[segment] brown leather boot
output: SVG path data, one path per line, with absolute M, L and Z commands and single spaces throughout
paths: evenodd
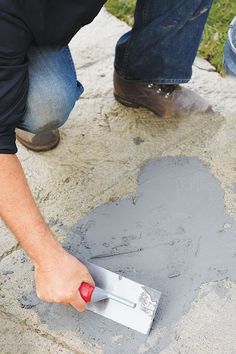
M 18 129 L 16 129 L 16 137 L 19 142 L 24 146 L 30 150 L 34 151 L 35 152 L 45 152 L 53 149 L 59 144 L 60 138 L 60 134 L 58 129 L 51 131 L 43 133 L 34 134 Z
M 114 95 L 117 101 L 126 106 L 136 108 L 143 107 L 162 117 L 174 117 L 186 114 L 200 113 L 201 114 L 213 112 L 211 105 L 203 98 L 194 92 L 178 85 L 163 85 L 152 83 L 147 83 L 125 79 L 118 75 L 116 71 L 114 73 Z

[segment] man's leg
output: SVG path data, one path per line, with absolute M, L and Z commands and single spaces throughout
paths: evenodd
M 128 85 L 131 91 L 130 83 L 135 81 L 138 82 L 159 85 L 158 90 L 163 91 L 164 95 L 169 92 L 168 98 L 175 91 L 173 85 L 189 82 L 192 74 L 192 65 L 195 58 L 202 34 L 213 0 L 198 0 L 194 1 L 184 0 L 137 0 L 137 4 L 135 12 L 135 21 L 133 29 L 120 38 L 117 44 L 116 50 L 115 69 L 115 94 L 116 90 L 121 91 L 118 86 Z M 135 96 L 142 94 L 139 92 L 135 92 Z M 149 109 L 149 103 L 145 103 Z M 178 91 L 178 96 L 180 95 L 180 91 Z M 149 94 L 145 91 L 145 95 Z M 150 107 L 155 111 L 154 107 Z
M 77 82 L 76 73 L 70 52 L 68 47 L 59 48 L 57 47 L 32 47 L 28 54 L 30 64 L 29 67 L 29 88 L 27 112 L 23 120 L 17 130 L 17 137 L 20 142 L 28 148 L 37 151 L 43 151 L 50 150 L 58 144 L 59 140 L 59 135 L 58 128 L 64 124 L 68 118 L 73 107 L 83 91 L 82 85 Z

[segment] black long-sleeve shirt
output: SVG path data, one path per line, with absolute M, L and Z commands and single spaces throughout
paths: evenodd
M 26 110 L 26 106 L 28 90 L 28 72 L 27 53 L 30 46 L 33 45 L 39 46 L 44 45 L 67 45 L 72 38 L 81 27 L 91 22 L 98 13 L 106 0 L 0 0 L 0 154 L 13 154 L 17 152 L 15 141 L 15 129 L 24 116 Z

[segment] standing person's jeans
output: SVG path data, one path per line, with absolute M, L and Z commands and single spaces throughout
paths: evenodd
M 183 83 L 190 80 L 192 72 L 192 66 L 199 44 L 206 20 L 213 0 L 137 0 L 135 15 L 135 24 L 133 30 L 123 36 L 118 42 L 116 50 L 115 68 L 120 75 L 127 79 L 150 81 L 160 83 Z M 79 97 L 83 91 L 82 85 L 77 82 L 75 70 L 70 52 L 68 47 L 60 48 L 56 47 L 44 48 L 33 47 L 29 53 L 29 82 L 28 109 L 25 117 L 19 128 L 35 133 L 52 130 L 64 124 Z
M 150 81 L 158 83 L 186 83 L 191 79 L 192 71 L 192 65 L 196 55 L 204 28 L 213 0 L 137 0 L 137 4 L 135 14 L 135 21 L 133 29 L 120 38 L 117 45 L 116 52 L 115 67 L 118 73 L 124 78 L 134 80 Z

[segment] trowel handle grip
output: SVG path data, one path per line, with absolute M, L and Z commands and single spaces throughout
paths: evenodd
M 92 296 L 95 289 L 95 287 L 87 283 L 83 282 L 80 287 L 79 290 L 81 296 L 86 303 L 87 303 L 91 302 Z

